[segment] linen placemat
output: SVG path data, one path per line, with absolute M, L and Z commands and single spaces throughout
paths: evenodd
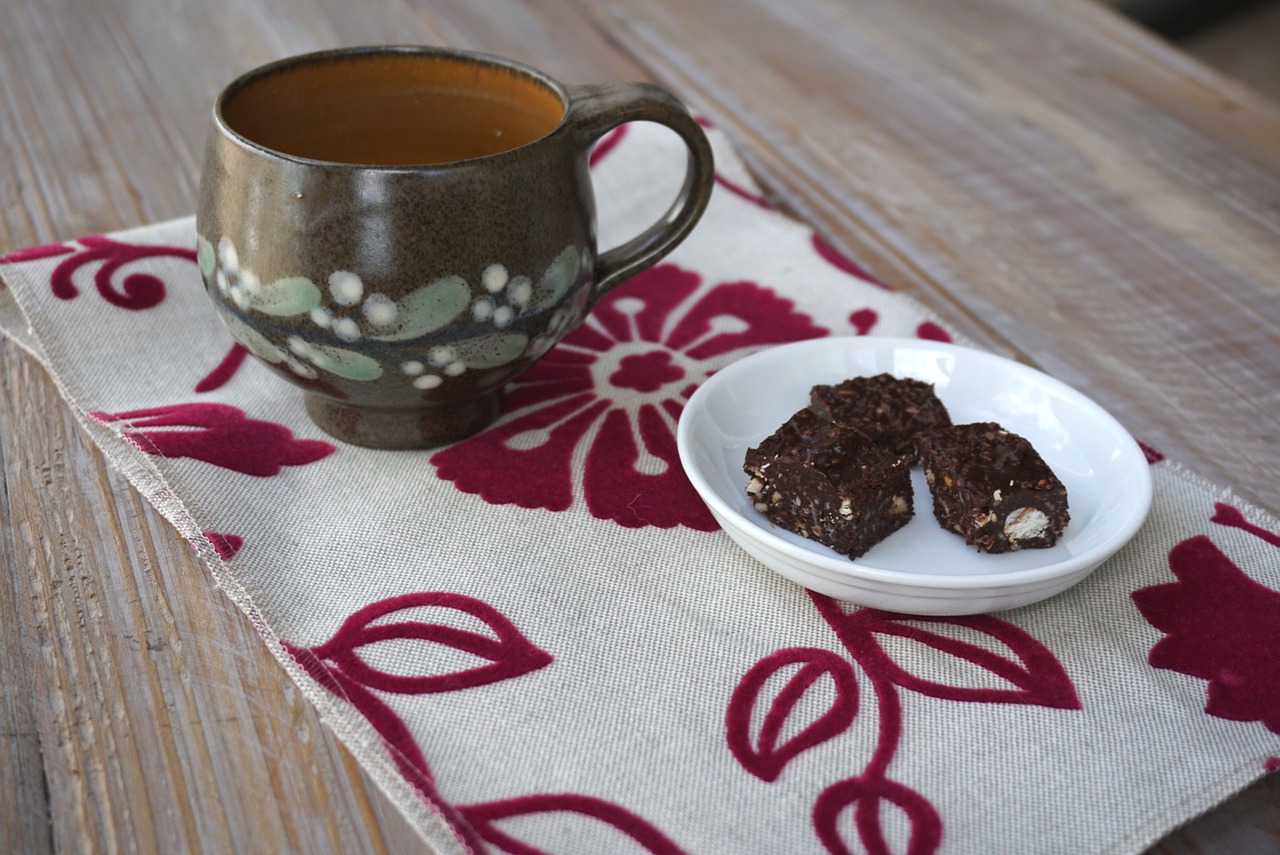
M 0 264 L 0 324 L 52 374 L 69 406 L 104 453 L 198 550 L 214 580 L 260 627 L 263 640 L 358 759 L 439 853 L 555 853 L 1135 852 L 1280 765 L 1280 522 L 1150 452 L 1155 494 L 1149 521 L 1129 545 L 1076 588 L 1040 604 L 982 617 L 918 619 L 851 607 L 808 592 L 763 568 L 721 533 L 679 468 L 674 425 L 690 391 L 715 370 L 766 345 L 825 335 L 952 336 L 920 304 L 877 285 L 809 228 L 772 210 L 720 133 L 710 129 L 719 175 L 710 208 L 692 236 L 665 261 L 605 297 L 585 324 L 511 387 L 502 420 L 482 434 L 434 452 L 379 452 L 336 443 L 308 422 L 299 393 L 234 347 L 203 294 L 191 218 L 14 252 Z M 634 124 L 607 136 L 593 154 L 604 247 L 635 233 L 674 197 L 684 150 L 664 129 Z

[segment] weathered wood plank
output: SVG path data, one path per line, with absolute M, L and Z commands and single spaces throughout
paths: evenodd
M 18 605 L 21 591 L 20 579 L 34 570 L 21 561 L 9 521 L 15 516 L 7 485 L 11 479 L 8 471 L 14 460 L 5 453 L 4 431 L 0 429 L 0 519 L 4 524 L 0 528 L 0 793 L 7 794 L 0 802 L 0 851 L 45 855 L 54 851 L 50 830 L 48 795 L 34 705 L 34 666 L 28 654 L 33 646 L 26 636 Z M 11 396 L 7 372 L 0 372 L 0 401 Z M 16 355 L 14 345 L 5 342 L 0 356 Z
M 354 763 L 265 648 L 249 622 L 215 586 L 171 527 L 103 459 L 59 402 L 58 393 L 35 362 L 6 341 L 4 348 L 4 395 L 0 400 L 10 520 L 22 566 L 5 581 L 12 586 L 1 603 L 4 626 L 19 628 L 10 655 L 23 658 L 31 670 L 19 750 L 5 746 L 5 766 L 21 760 L 22 785 L 6 791 L 35 822 L 20 830 L 30 842 L 4 851 L 38 851 L 43 836 L 58 851 L 82 851 L 86 845 L 112 851 L 346 851 L 364 853 L 426 850 L 369 781 L 354 773 Z
M 0 0 L 0 250 L 190 214 L 193 205 L 209 105 L 221 85 L 246 68 L 283 55 L 343 45 L 425 41 L 512 55 L 569 81 L 648 77 L 665 83 L 728 131 L 781 204 L 807 218 L 887 281 L 915 293 L 984 345 L 1030 359 L 1098 398 L 1144 440 L 1273 510 L 1280 508 L 1280 461 L 1271 449 L 1280 432 L 1279 282 L 1280 115 L 1276 108 L 1083 0 L 727 3 L 722 0 L 548 0 L 495 2 L 374 0 L 355 10 L 342 0 L 202 3 L 191 0 Z M 165 521 L 103 463 L 34 361 L 6 342 L 0 346 L 0 447 L 4 533 L 0 535 L 0 791 L 17 796 L 0 808 L 0 846 L 6 851 L 426 851 L 423 844 L 336 740 Z M 1280 786 L 1265 781 L 1160 844 L 1161 853 L 1258 851 L 1280 826 Z

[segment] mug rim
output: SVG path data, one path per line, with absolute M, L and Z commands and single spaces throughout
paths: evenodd
M 540 70 L 515 60 L 483 52 L 428 45 L 399 44 L 395 45 L 369 45 L 326 49 L 288 56 L 255 67 L 237 76 L 223 87 L 215 98 L 212 113 L 215 127 L 225 135 L 247 148 L 278 158 L 305 165 L 365 172 L 411 173 L 476 163 L 501 158 L 543 142 L 562 130 L 570 113 L 570 99 L 564 85 Z M 363 56 L 392 54 L 451 57 L 507 69 L 529 78 L 546 87 L 560 100 L 562 111 L 560 119 L 549 131 L 534 139 L 508 149 L 458 160 L 407 164 L 372 164 L 310 158 L 267 146 L 244 135 L 231 126 L 224 116 L 223 107 L 228 99 L 247 86 L 261 79 L 299 65 L 320 63 Z

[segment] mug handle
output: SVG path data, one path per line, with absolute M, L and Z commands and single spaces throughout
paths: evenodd
M 683 184 L 676 198 L 661 218 L 635 237 L 600 254 L 595 262 L 594 283 L 589 305 L 626 279 L 657 262 L 675 248 L 692 230 L 709 202 L 715 179 L 714 158 L 706 135 L 684 106 L 667 91 L 652 84 L 637 82 L 614 82 L 566 87 L 570 100 L 567 118 L 575 127 L 583 151 L 589 151 L 592 144 L 606 133 L 622 124 L 635 121 L 649 121 L 664 125 L 678 134 L 687 148 L 687 163 Z

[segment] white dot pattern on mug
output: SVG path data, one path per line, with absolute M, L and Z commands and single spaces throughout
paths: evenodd
M 278 344 L 223 310 L 221 314 L 235 337 L 256 355 L 272 363 L 283 364 L 300 377 L 316 380 L 323 371 L 351 380 L 371 381 L 388 373 L 376 359 L 350 347 L 367 340 L 402 346 L 395 365 L 398 373 L 417 389 L 430 390 L 471 370 L 500 367 L 523 356 L 537 358 L 547 351 L 586 310 L 585 293 L 571 304 L 563 304 L 564 298 L 583 277 L 585 251 L 571 245 L 562 250 L 536 281 L 524 273 L 513 276 L 504 264 L 490 263 L 480 272 L 478 295 L 461 276 L 440 277 L 397 299 L 368 287 L 368 283 L 354 270 L 332 271 L 324 290 L 303 276 L 283 277 L 265 285 L 241 260 L 239 252 L 227 236 L 219 238 L 217 247 L 200 235 L 198 253 L 202 271 L 226 301 L 242 312 L 254 312 L 282 318 L 306 317 L 314 329 L 295 330 Z M 552 312 L 543 330 L 535 335 L 515 328 L 523 318 Z M 437 334 L 456 330 L 457 338 L 446 345 L 435 344 Z M 422 351 L 414 351 L 413 341 L 432 335 L 433 345 Z

